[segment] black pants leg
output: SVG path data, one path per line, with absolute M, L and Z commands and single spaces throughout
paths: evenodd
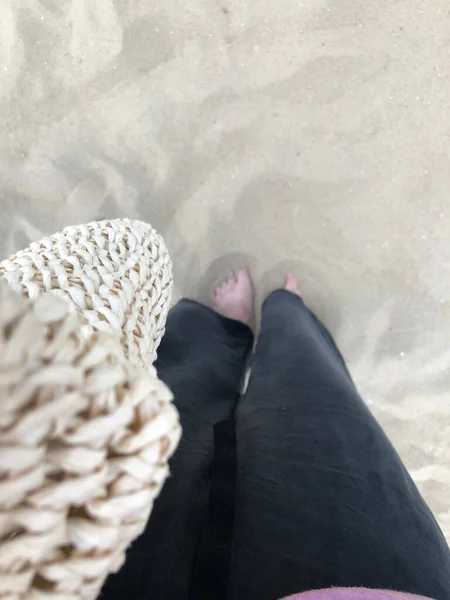
M 448 546 L 431 512 L 421 497 L 394 448 L 358 394 L 331 336 L 297 296 L 285 291 L 276 291 L 264 304 L 261 336 L 256 351 L 248 392 L 240 401 L 237 413 L 237 480 L 234 532 L 228 600 L 274 600 L 296 592 L 335 586 L 358 586 L 389 589 L 425 595 L 440 600 L 450 599 L 450 558 Z
M 171 461 L 171 475 L 155 505 L 152 515 L 145 531 L 128 551 L 126 562 L 118 574 L 110 577 L 104 587 L 102 597 L 106 600 L 183 600 L 190 597 L 203 524 L 206 516 L 214 449 L 214 425 L 232 417 L 241 388 L 247 356 L 252 347 L 253 335 L 248 327 L 241 323 L 224 318 L 196 302 L 183 300 L 170 312 L 166 332 L 159 349 L 156 366 L 160 377 L 172 390 L 183 428 L 183 436 L 179 447 Z

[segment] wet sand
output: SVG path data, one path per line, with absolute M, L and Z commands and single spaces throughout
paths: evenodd
M 283 270 L 292 269 L 299 277 L 306 300 L 326 322 L 338 340 L 363 395 L 391 437 L 450 539 L 450 280 L 448 269 L 450 254 L 449 162 L 450 102 L 448 47 L 450 16 L 445 0 L 365 3 L 355 0 L 330 1 L 204 0 L 178 1 L 114 0 L 3 0 L 0 6 L 0 103 L 1 249 L 3 258 L 38 237 L 68 225 L 106 217 L 130 216 L 149 221 L 165 235 L 175 265 L 176 297 L 185 294 L 201 299 L 231 266 L 252 266 L 260 297 L 281 283 Z

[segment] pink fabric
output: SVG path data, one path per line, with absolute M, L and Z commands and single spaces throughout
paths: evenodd
M 420 596 L 397 592 L 380 590 L 376 591 L 363 588 L 330 588 L 332 589 L 317 590 L 291 596 L 283 600 L 430 600 L 430 599 Z

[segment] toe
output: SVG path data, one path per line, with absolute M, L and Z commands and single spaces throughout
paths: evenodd
M 251 280 L 250 271 L 247 269 L 243 269 L 238 272 L 238 281 L 242 284 L 246 284 L 250 286 L 251 286 Z
M 289 272 L 286 276 L 286 280 L 285 289 L 293 293 L 300 295 L 299 289 L 298 285 L 297 280 L 293 274 Z

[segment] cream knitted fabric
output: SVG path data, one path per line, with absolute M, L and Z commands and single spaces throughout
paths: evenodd
M 85 333 L 94 329 L 113 332 L 119 336 L 126 355 L 131 362 L 151 365 L 155 359 L 157 347 L 163 334 L 171 297 L 172 281 L 172 271 L 171 262 L 163 240 L 149 224 L 129 219 L 119 219 L 68 227 L 61 232 L 35 243 L 0 263 L 0 273 L 14 290 L 35 299 L 41 292 L 49 292 L 68 299 L 86 321 Z
M 15 287 L 34 299 L 29 300 L 0 285 L 0 600 L 92 600 L 96 598 L 107 575 L 121 566 L 127 545 L 144 529 L 154 501 L 168 474 L 167 461 L 179 441 L 180 428 L 169 390 L 159 380 L 150 363 L 164 328 L 171 286 L 170 263 L 162 241 L 148 225 L 129 221 L 109 221 L 68 229 L 29 248 L 1 264 L 4 277 Z M 54 293 L 39 296 L 46 289 Z M 123 348 L 133 361 L 125 359 Z

